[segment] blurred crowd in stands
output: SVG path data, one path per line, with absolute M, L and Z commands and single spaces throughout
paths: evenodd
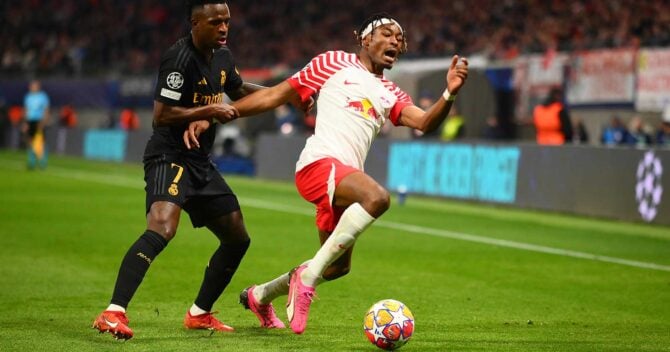
M 294 68 L 303 66 L 312 56 L 327 49 L 351 49 L 354 42 L 352 31 L 368 16 L 374 12 L 385 11 L 396 17 L 407 30 L 410 49 L 407 57 L 443 57 L 457 52 L 466 55 L 478 54 L 491 59 L 511 59 L 521 54 L 554 50 L 563 51 L 597 48 L 641 46 L 650 47 L 670 45 L 670 0 L 592 0 L 570 1 L 516 0 L 421 0 L 409 2 L 405 0 L 366 1 L 349 0 L 327 1 L 295 0 L 271 1 L 258 0 L 230 1 L 232 25 L 229 41 L 241 68 L 272 67 L 282 65 Z M 0 2 L 0 34 L 5 40 L 0 41 L 0 71 L 3 75 L 52 74 L 71 76 L 96 74 L 153 73 L 157 66 L 162 52 L 177 38 L 185 34 L 187 26 L 184 0 L 12 0 Z
M 663 120 L 656 130 L 648 124 L 638 115 L 632 116 L 627 126 L 618 115 L 613 115 L 608 125 L 604 126 L 600 138 L 601 144 L 607 146 L 631 146 L 639 148 L 646 148 L 655 145 L 661 147 L 670 147 L 670 120 Z

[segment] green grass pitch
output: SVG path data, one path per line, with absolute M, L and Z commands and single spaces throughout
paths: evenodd
M 393 201 L 391 209 L 358 239 L 351 273 L 343 279 L 321 285 L 304 335 L 260 329 L 254 316 L 236 302 L 243 287 L 269 279 L 312 256 L 318 245 L 312 206 L 300 198 L 292 183 L 226 176 L 241 202 L 252 244 L 234 279 L 214 307 L 220 319 L 236 328 L 236 332 L 225 334 L 184 330 L 181 319 L 195 298 L 205 265 L 217 245 L 214 237 L 205 229 L 194 230 L 184 213 L 177 236 L 153 264 L 127 311 L 136 337 L 123 343 L 89 328 L 94 318 L 108 304 L 121 258 L 145 227 L 142 165 L 97 162 L 53 156 L 46 171 L 26 171 L 23 153 L 0 151 L 0 351 L 377 351 L 365 338 L 362 329 L 364 311 L 377 300 L 394 297 L 410 306 L 416 318 L 416 334 L 401 351 L 670 351 L 670 228 L 593 219 L 415 197 L 402 206 Z M 285 319 L 284 298 L 276 301 L 279 317 Z

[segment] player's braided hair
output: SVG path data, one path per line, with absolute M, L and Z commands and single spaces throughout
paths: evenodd
M 226 4 L 228 0 L 186 0 L 187 20 L 190 21 L 192 14 L 194 8 L 208 4 Z
M 383 19 L 390 19 L 397 22 L 399 22 L 388 14 L 384 12 L 374 14 L 365 20 L 364 20 L 359 29 L 354 31 L 354 35 L 358 44 L 361 45 L 363 38 L 362 33 L 371 23 L 373 28 L 370 34 L 374 33 L 375 29 L 380 25 Z M 400 46 L 400 53 L 403 54 L 407 52 L 407 35 L 406 31 L 402 28 L 402 42 Z

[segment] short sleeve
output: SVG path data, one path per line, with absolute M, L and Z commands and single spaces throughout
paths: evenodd
M 192 96 L 192 92 L 191 77 L 189 77 L 184 65 L 178 68 L 173 57 L 168 57 L 163 60 L 160 67 L 154 96 L 154 99 L 167 105 L 176 106 L 188 106 L 187 97 Z
M 391 92 L 395 94 L 397 98 L 396 102 L 390 111 L 389 118 L 393 124 L 393 125 L 398 126 L 400 117 L 403 109 L 406 107 L 414 104 L 411 98 L 407 93 L 403 91 L 394 83 L 389 87 Z
M 302 69 L 286 80 L 298 93 L 303 101 L 305 101 L 314 94 L 318 93 L 323 85 L 331 75 L 335 72 L 335 68 L 331 67 L 332 59 L 334 52 L 326 52 L 315 57 Z
M 227 73 L 227 78 L 223 88 L 227 95 L 229 92 L 233 92 L 239 89 L 243 85 L 243 80 L 238 70 L 234 59 L 232 53 L 227 49 L 225 52 L 227 56 L 227 60 L 230 64 Z

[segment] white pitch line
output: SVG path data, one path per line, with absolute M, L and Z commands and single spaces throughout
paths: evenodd
M 408 224 L 380 220 L 375 222 L 374 226 L 420 234 L 465 241 L 516 249 L 562 256 L 618 264 L 632 267 L 670 272 L 670 266 L 648 262 L 644 262 L 563 249 L 487 237 Z M 138 189 L 143 189 L 143 182 L 123 177 L 104 175 L 83 171 L 75 171 L 70 169 L 55 167 L 49 167 L 47 172 L 52 175 L 67 178 Z M 304 208 L 286 205 L 248 197 L 241 197 L 240 201 L 243 205 L 256 208 L 306 216 L 313 216 L 315 211 Z M 11 162 L 3 164 L 13 169 L 21 169 L 23 164 L 17 163 L 13 166 Z
M 670 266 L 653 263 L 637 261 L 582 252 L 562 249 L 506 240 L 486 237 L 456 232 L 425 227 L 392 222 L 378 221 L 375 225 L 392 229 L 441 237 L 485 244 L 530 251 L 591 260 L 624 265 L 641 268 L 670 272 Z
M 670 266 L 653 263 L 643 262 L 576 251 L 562 249 L 506 240 L 468 234 L 420 226 L 387 221 L 383 220 L 377 220 L 373 226 L 414 233 L 485 244 L 523 250 L 591 260 L 612 263 L 641 268 L 670 272 Z M 242 204 L 257 208 L 284 212 L 288 213 L 313 216 L 315 211 L 306 211 L 304 208 L 292 207 L 257 199 L 249 198 L 241 199 Z

